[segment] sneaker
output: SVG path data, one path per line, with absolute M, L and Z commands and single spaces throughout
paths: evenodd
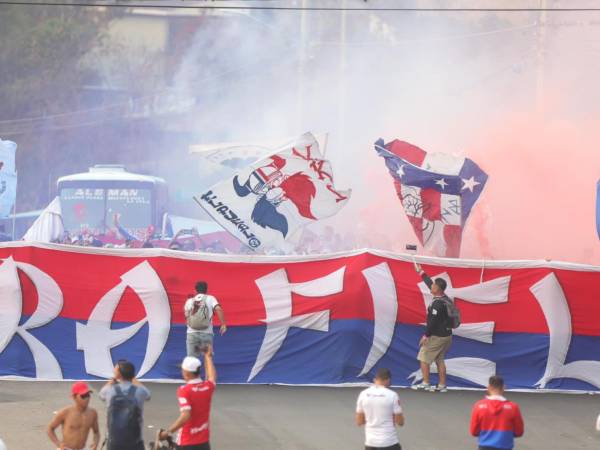
M 438 392 L 447 392 L 447 386 L 445 385 L 440 385 L 438 384 L 435 389 Z
M 419 384 L 413 385 L 412 384 L 411 389 L 416 390 L 430 390 L 431 388 L 430 384 L 426 383 L 421 383 Z

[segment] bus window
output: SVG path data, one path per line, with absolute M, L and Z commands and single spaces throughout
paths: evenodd
M 131 234 L 135 236 L 139 239 L 143 239 L 148 225 L 153 224 L 152 215 L 152 192 L 150 189 L 130 188 L 114 188 L 112 189 L 107 189 L 107 201 L 106 205 L 107 213 L 107 223 L 112 225 L 113 217 L 115 213 L 119 214 L 119 219 L 120 225 L 126 229 Z
M 105 193 L 104 189 L 96 188 L 63 188 L 60 192 L 60 196 L 62 216 L 65 229 L 74 232 L 85 230 L 97 235 L 104 233 L 105 227 L 104 205 L 105 199 Z

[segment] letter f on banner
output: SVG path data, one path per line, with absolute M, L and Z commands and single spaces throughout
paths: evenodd
M 286 337 L 290 327 L 294 327 L 326 332 L 329 328 L 329 310 L 325 310 L 296 316 L 292 316 L 292 293 L 308 297 L 321 297 L 338 293 L 343 291 L 343 279 L 346 266 L 324 277 L 302 283 L 289 283 L 285 269 L 279 269 L 255 281 L 261 292 L 265 306 L 266 314 L 266 332 L 256 360 L 248 379 L 249 382 L 259 373 L 281 347 Z

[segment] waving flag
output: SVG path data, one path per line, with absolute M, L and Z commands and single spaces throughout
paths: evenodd
M 13 142 L 0 139 L 0 218 L 4 218 L 8 217 L 14 205 L 16 197 L 17 175 L 15 168 L 15 156 L 17 145 Z
M 398 196 L 418 238 L 424 248 L 437 256 L 459 257 L 463 228 L 476 201 L 482 192 L 488 177 L 472 160 L 439 153 L 428 153 L 418 147 L 403 141 L 395 140 L 387 144 L 381 139 L 375 143 L 375 148 L 379 155 L 383 157 L 393 179 Z
M 254 249 L 280 246 L 301 227 L 309 223 L 334 215 L 344 206 L 350 197 L 351 191 L 337 191 L 334 186 L 332 170 L 329 162 L 322 159 L 318 143 L 311 133 L 306 133 L 291 145 L 268 157 L 252 164 L 231 178 L 215 185 L 200 196 L 198 202 L 218 223 L 248 246 Z

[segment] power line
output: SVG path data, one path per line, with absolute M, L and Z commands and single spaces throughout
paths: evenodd
M 433 8 L 403 7 L 357 7 L 295 6 L 283 6 L 263 5 L 259 6 L 196 4 L 188 4 L 180 3 L 176 4 L 159 2 L 137 3 L 67 2 L 47 2 L 13 1 L 0 0 L 0 5 L 35 6 L 91 7 L 122 8 L 151 8 L 174 9 L 221 10 L 259 10 L 282 11 L 322 11 L 341 12 L 345 11 L 354 12 L 478 12 L 600 12 L 600 7 L 558 8 L 537 8 L 533 7 L 523 8 Z

